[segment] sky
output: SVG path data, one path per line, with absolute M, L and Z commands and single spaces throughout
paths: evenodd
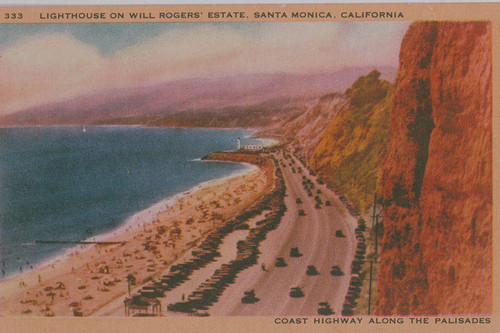
M 409 23 L 405 22 L 290 22 L 284 23 L 271 22 L 267 23 L 130 23 L 70 24 L 2 24 L 0 37 L 0 115 L 17 111 L 34 106 L 110 89 L 145 86 L 181 79 L 259 73 L 287 72 L 292 73 L 312 73 L 338 70 L 347 67 L 370 66 L 397 66 L 400 43 Z

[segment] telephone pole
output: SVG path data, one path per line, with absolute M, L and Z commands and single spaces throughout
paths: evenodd
M 377 214 L 375 218 L 375 258 L 377 258 L 378 254 L 378 226 L 379 214 Z
M 368 315 L 372 314 L 371 313 L 371 302 L 372 284 L 372 277 L 373 265 L 373 261 L 371 260 L 368 262 L 370 263 L 369 280 L 369 289 L 368 306 Z

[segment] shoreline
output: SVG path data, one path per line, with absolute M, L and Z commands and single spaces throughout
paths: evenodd
M 187 190 L 167 198 L 131 216 L 116 229 L 90 238 L 94 240 L 113 240 L 127 243 L 119 245 L 99 245 L 95 244 L 75 247 L 66 253 L 52 258 L 51 262 L 36 266 L 32 270 L 13 276 L 1 281 L 1 305 L 0 316 L 72 316 L 77 308 L 86 316 L 93 313 L 101 307 L 126 293 L 125 275 L 135 274 L 140 284 L 164 271 L 184 253 L 198 244 L 210 231 L 250 205 L 268 190 L 270 181 L 264 169 L 253 166 L 224 177 L 203 182 Z M 152 239 L 166 239 L 150 246 Z M 57 289 L 61 282 L 64 289 Z M 150 249 L 155 247 L 159 247 L 154 252 Z
M 205 161 L 200 158 L 199 161 L 204 162 L 215 162 L 236 163 L 245 165 L 246 169 L 234 172 L 226 176 L 202 182 L 188 189 L 165 198 L 140 211 L 134 213 L 125 219 L 117 226 L 113 229 L 98 234 L 82 240 L 84 242 L 104 242 L 115 239 L 129 230 L 136 230 L 146 224 L 153 220 L 153 216 L 174 205 L 176 201 L 185 197 L 195 192 L 222 182 L 229 181 L 234 178 L 240 177 L 250 173 L 258 168 L 250 163 L 223 161 Z M 22 277 L 24 275 L 37 270 L 43 269 L 56 263 L 64 260 L 78 252 L 82 252 L 87 251 L 96 246 L 97 244 L 78 244 L 70 248 L 64 249 L 34 265 L 32 269 L 22 273 L 17 272 L 9 274 L 0 279 L 0 284 L 6 283 L 10 280 Z M 32 246 L 38 246 L 33 243 Z
M 205 181 L 198 184 L 188 189 L 165 198 L 143 210 L 136 213 L 125 219 L 123 223 L 112 230 L 92 237 L 85 240 L 95 239 L 95 241 L 107 241 L 124 232 L 129 228 L 132 230 L 142 227 L 144 223 L 133 223 L 133 220 L 139 220 L 146 215 L 151 215 L 151 219 L 153 215 L 160 213 L 165 209 L 169 209 L 179 200 L 184 198 L 197 191 L 205 189 L 215 185 L 230 181 L 231 179 L 241 177 L 248 174 L 257 169 L 257 167 L 247 163 L 237 163 L 240 164 L 246 164 L 248 168 L 240 171 L 233 172 L 233 173 L 223 177 Z M 224 161 L 228 164 L 232 162 Z M 146 221 L 139 221 L 142 222 L 149 223 Z
M 122 229 L 133 223 L 131 220 L 138 214 L 144 214 L 149 210 L 154 209 L 156 205 L 161 203 L 166 200 L 176 200 L 177 196 L 190 191 L 196 190 L 198 186 L 204 186 L 213 180 L 222 179 L 226 177 L 236 176 L 241 170 L 231 172 L 226 176 L 210 180 L 196 184 L 180 192 L 176 192 L 164 198 L 156 198 L 159 202 L 153 202 L 146 206 L 141 204 L 136 210 L 131 209 L 130 211 L 125 210 L 121 218 L 112 224 L 118 223 L 114 226 L 112 225 L 103 228 L 95 227 L 96 234 L 89 236 L 89 233 L 83 235 L 83 241 L 98 240 L 104 240 L 124 231 Z M 52 264 L 56 261 L 64 258 L 78 250 L 82 250 L 80 246 L 62 246 L 57 248 L 51 248 L 42 256 L 33 256 L 31 259 L 28 254 L 24 260 L 31 262 L 31 265 L 24 266 L 20 274 L 19 263 L 15 269 L 16 264 L 13 258 L 11 258 L 13 265 L 7 261 L 8 267 L 4 275 L 0 278 L 0 282 L 2 282 L 38 268 Z M 40 126 L 20 126 L 2 127 L 5 128 L 28 129 L 45 128 L 58 128 L 77 129 L 85 125 L 42 125 Z M 160 130 L 167 127 L 152 127 L 141 125 L 90 125 L 95 126 L 95 130 L 108 128 L 112 131 L 112 128 L 148 128 Z M 32 246 L 37 246 L 34 241 L 30 240 L 16 246 L 22 247 L 31 251 Z M 195 162 L 203 162 L 200 155 L 200 157 L 191 161 Z M 44 240 L 52 238 L 47 235 L 40 239 Z M 244 166 L 241 172 L 244 173 L 249 172 Z M 253 131 L 249 130 L 244 135 L 250 135 Z M 67 240 L 73 240 L 68 235 Z M 231 127 L 226 130 L 233 130 Z

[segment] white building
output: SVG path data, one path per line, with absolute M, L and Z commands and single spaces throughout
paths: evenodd
M 263 149 L 263 145 L 254 145 L 248 144 L 243 146 L 243 149 L 250 150 L 256 150 Z
M 238 150 L 242 149 L 249 150 L 256 150 L 263 149 L 264 146 L 262 145 L 252 144 L 248 144 L 242 145 L 241 140 L 239 137 L 237 140 L 237 146 Z

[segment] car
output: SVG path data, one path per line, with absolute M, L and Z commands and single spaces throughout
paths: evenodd
M 290 253 L 290 257 L 301 257 L 302 255 L 299 251 L 297 247 L 293 247 L 295 248 L 291 248 Z
M 319 275 L 319 273 L 314 265 L 311 265 L 307 266 L 307 268 L 306 275 L 313 276 Z
M 344 232 L 340 229 L 339 229 L 337 230 L 336 231 L 335 236 L 341 238 L 347 237 L 342 233 Z
M 344 275 L 344 273 L 338 265 L 333 265 L 335 266 L 331 266 L 331 275 L 334 276 L 340 276 Z
M 251 291 L 245 291 L 244 294 L 245 295 L 241 300 L 242 303 L 245 304 L 252 304 L 258 302 L 260 299 L 255 296 L 255 291 L 253 290 L 249 290 Z
M 304 293 L 300 287 L 292 287 L 290 293 L 290 297 L 298 298 L 300 297 L 304 297 Z
M 323 315 L 331 315 L 335 313 L 331 308 L 331 307 L 329 303 L 325 301 L 326 302 L 321 302 L 319 303 L 318 314 Z
M 287 265 L 283 257 L 277 257 L 276 259 L 275 266 L 278 267 L 286 267 Z

